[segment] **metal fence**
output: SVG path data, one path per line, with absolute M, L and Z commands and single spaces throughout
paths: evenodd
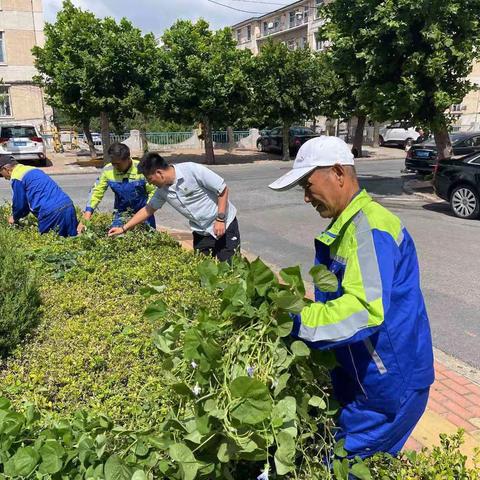
M 130 134 L 110 134 L 110 142 L 112 143 L 117 142 L 121 143 L 126 140 L 130 137 Z
M 148 142 L 153 144 L 165 146 L 178 144 L 186 142 L 190 140 L 194 135 L 192 131 L 187 132 L 150 132 L 146 133 L 146 135 Z

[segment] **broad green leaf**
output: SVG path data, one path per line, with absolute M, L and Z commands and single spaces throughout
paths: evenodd
M 335 459 L 333 463 L 333 469 L 335 477 L 336 480 L 348 480 L 349 476 L 349 463 L 347 459 L 340 460 L 336 459 Z
M 276 331 L 277 335 L 283 338 L 288 336 L 291 334 L 293 327 L 293 320 L 288 313 L 280 313 L 277 318 L 277 326 Z
M 291 435 L 287 433 L 282 431 L 276 436 L 277 444 L 277 449 L 274 456 L 275 463 L 276 469 L 278 475 L 285 475 L 288 473 L 293 471 L 295 467 L 294 459 L 295 457 L 295 439 Z
M 55 440 L 49 440 L 40 448 L 39 452 L 41 456 L 42 462 L 39 468 L 40 473 L 47 474 L 54 474 L 60 471 L 63 465 L 62 458 L 65 452 L 64 448 Z
M 0 397 L 0 410 L 7 410 L 10 408 L 11 404 L 11 402 L 7 399 L 3 397 Z
M 228 445 L 227 441 L 223 441 L 218 448 L 217 456 L 218 460 L 222 463 L 228 463 L 230 460 L 230 456 L 228 450 Z
M 5 465 L 5 475 L 13 477 L 27 477 L 32 473 L 40 460 L 40 456 L 34 448 L 29 446 L 20 448 L 17 451 L 9 460 Z
M 323 410 L 327 408 L 327 405 L 324 399 L 317 396 L 312 396 L 309 401 L 308 404 L 311 406 L 316 407 Z
M 300 313 L 306 304 L 302 296 L 285 290 L 283 290 L 271 295 L 271 299 L 277 307 L 291 313 Z
M 284 423 L 290 421 L 295 420 L 297 416 L 296 411 L 296 398 L 288 396 L 279 401 L 274 407 L 272 413 L 272 418 L 281 418 Z
M 203 286 L 209 289 L 213 289 L 217 286 L 218 280 L 218 276 L 219 272 L 217 263 L 213 260 L 207 258 L 200 263 L 197 268 L 200 278 L 202 286 Z
M 310 348 L 302 341 L 294 341 L 291 346 L 292 353 L 297 357 L 306 357 L 310 355 Z
M 143 470 L 138 470 L 136 471 L 135 471 L 131 479 L 132 480 L 147 480 L 148 478 L 146 474 L 145 474 Z
M 131 480 L 132 473 L 130 469 L 125 465 L 121 458 L 117 455 L 111 455 L 106 462 L 104 467 L 105 475 L 105 480 Z
M 169 449 L 169 454 L 173 461 L 179 464 L 183 480 L 194 480 L 198 473 L 199 465 L 195 458 L 193 453 L 188 447 L 188 446 L 182 443 L 176 443 L 178 444 L 171 445 Z
M 161 300 L 157 300 L 148 306 L 144 312 L 144 316 L 148 321 L 152 322 L 156 322 L 159 320 L 163 319 L 167 311 L 167 307 L 165 303 Z
M 280 277 L 285 281 L 285 283 L 289 285 L 295 289 L 299 293 L 303 296 L 305 295 L 305 291 L 304 280 L 303 282 L 301 271 L 299 266 L 294 266 L 296 267 L 291 267 L 283 269 L 279 272 Z
M 280 376 L 276 382 L 276 384 L 274 390 L 274 397 L 277 397 L 285 388 L 291 375 L 289 374 L 291 373 L 285 373 Z
M 267 386 L 257 379 L 243 376 L 235 379 L 230 385 L 230 390 L 233 397 L 241 400 L 231 409 L 231 415 L 242 423 L 253 425 L 260 423 L 270 416 L 272 408 L 272 401 Z
M 250 264 L 250 269 L 247 281 L 250 286 L 253 287 L 260 296 L 264 296 L 271 285 L 275 284 L 275 276 L 271 269 L 259 258 L 258 258 Z
M 370 471 L 367 466 L 363 463 L 356 463 L 350 468 L 350 473 L 361 480 L 372 480 L 372 477 Z
M 329 271 L 325 265 L 320 264 L 313 267 L 309 272 L 312 277 L 314 283 L 321 291 L 326 292 L 336 292 L 338 289 L 338 281 L 337 277 L 333 273 Z
M 334 448 L 334 455 L 337 457 L 341 458 L 345 458 L 347 455 L 348 454 L 344 447 L 345 443 L 345 440 L 343 439 L 336 443 L 336 444 Z

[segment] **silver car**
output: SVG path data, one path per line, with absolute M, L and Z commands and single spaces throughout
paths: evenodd
M 12 155 L 17 161 L 21 161 L 25 160 L 34 161 L 40 166 L 46 166 L 46 146 L 37 127 L 33 124 L 19 123 L 13 124 L 0 124 L 0 155 Z

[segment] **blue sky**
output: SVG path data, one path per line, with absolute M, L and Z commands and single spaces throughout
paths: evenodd
M 202 17 L 208 21 L 214 29 L 231 25 L 256 15 L 251 13 L 241 13 L 214 4 L 206 0 L 73 0 L 76 5 L 89 10 L 100 16 L 112 16 L 116 18 L 126 17 L 145 32 L 152 32 L 158 35 L 180 18 L 194 20 Z M 227 4 L 237 8 L 249 11 L 266 13 L 277 8 L 279 4 L 287 4 L 292 2 L 285 0 L 262 0 L 267 3 L 256 3 L 250 0 L 217 0 L 221 3 Z M 44 7 L 45 19 L 50 22 L 54 21 L 56 13 L 61 7 L 62 0 L 44 0 Z

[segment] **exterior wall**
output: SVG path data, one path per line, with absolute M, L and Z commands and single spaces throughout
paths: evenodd
M 316 33 L 322 24 L 322 19 L 317 16 L 317 6 L 324 2 L 320 0 L 301 0 L 262 16 L 250 19 L 233 26 L 232 29 L 239 49 L 249 49 L 256 55 L 267 38 L 272 38 L 276 41 L 285 42 L 289 48 L 301 48 L 307 44 L 313 50 L 317 50 L 324 47 L 317 44 L 316 37 Z M 248 40 L 248 28 L 250 28 L 251 38 Z
M 472 71 L 468 78 L 469 78 L 471 82 L 477 85 L 478 89 L 471 91 L 466 95 L 461 104 L 453 105 L 450 110 L 450 113 L 456 117 L 456 121 L 454 124 L 454 129 L 464 131 L 480 131 L 480 63 L 476 63 L 473 67 Z
M 31 51 L 34 45 L 43 45 L 44 39 L 43 29 L 44 25 L 42 5 L 42 0 L 0 0 L 0 31 L 3 35 L 4 63 L 0 64 L 0 78 L 8 92 L 10 107 L 10 116 L 0 116 L 0 122 L 22 120 L 27 120 L 46 127 L 52 115 L 51 109 L 44 104 L 43 94 L 40 88 L 34 86 L 32 82 L 33 76 L 37 73 L 34 66 L 34 58 Z

